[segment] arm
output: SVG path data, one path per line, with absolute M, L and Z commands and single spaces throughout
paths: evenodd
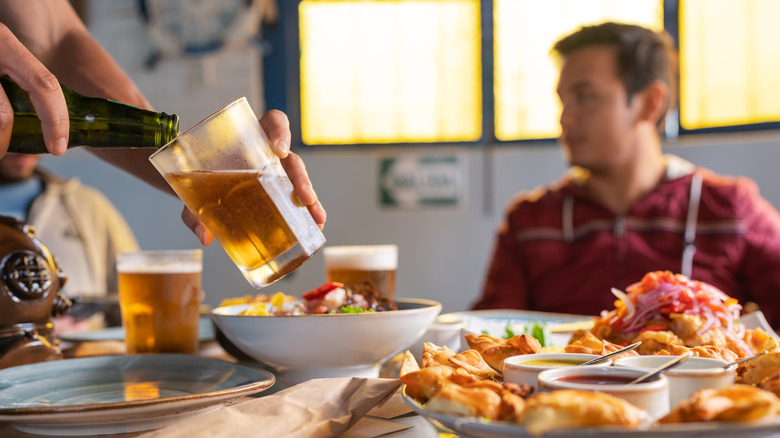
M 57 139 L 66 138 L 68 127 L 67 111 L 57 79 L 82 94 L 107 98 L 150 110 L 150 105 L 127 75 L 104 49 L 93 39 L 68 2 L 64 0 L 6 0 L 0 11 L 0 19 L 9 29 L 0 28 L 0 49 L 3 53 L 0 70 L 16 69 L 12 77 L 29 92 L 42 119 L 43 130 L 50 151 L 57 154 L 65 153 L 64 143 L 55 145 Z M 290 135 L 288 118 L 280 111 L 270 111 L 261 118 L 261 123 L 296 189 L 297 194 L 309 209 L 316 222 L 322 227 L 325 221 L 325 213 L 316 196 L 302 161 L 297 155 L 289 153 Z M 95 155 L 164 191 L 174 194 L 169 186 L 148 160 L 151 149 L 120 149 L 106 150 L 90 149 Z M 7 148 L 12 120 L 10 105 L 2 95 L 0 101 L 0 157 Z M 184 221 L 207 246 L 214 238 L 193 214 L 185 209 L 182 214 Z
M 45 67 L 62 83 L 85 95 L 103 97 L 143 108 L 152 109 L 150 105 L 132 81 L 107 52 L 94 40 L 69 3 L 64 0 L 37 0 L 33 2 L 21 0 L 7 0 L 0 15 L 0 19 Z M 174 194 L 167 183 L 148 161 L 148 156 L 154 151 L 147 149 L 119 149 L 107 150 L 89 149 L 97 156 L 162 190 Z M 28 89 L 33 96 L 33 90 Z

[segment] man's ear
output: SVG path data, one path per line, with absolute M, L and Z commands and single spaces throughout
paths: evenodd
M 664 82 L 660 80 L 655 80 L 635 95 L 641 100 L 641 107 L 639 111 L 639 118 L 650 122 L 655 125 L 663 118 L 667 110 L 669 95 L 669 86 Z

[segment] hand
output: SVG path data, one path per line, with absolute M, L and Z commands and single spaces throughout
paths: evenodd
M 7 75 L 28 93 L 41 123 L 43 136 L 48 150 L 55 155 L 61 155 L 66 152 L 69 132 L 69 116 L 65 100 L 57 78 L 33 55 L 22 44 L 4 24 L 0 23 L 0 76 Z M 5 93 L 0 86 L 0 159 L 4 156 L 7 151 L 10 141 L 13 123 L 13 110 Z
M 261 117 L 260 122 L 270 141 L 272 149 L 280 158 L 283 167 L 294 187 L 297 195 L 309 211 L 317 225 L 323 230 L 327 215 L 313 188 L 303 161 L 297 154 L 289 150 L 291 136 L 289 126 L 289 120 L 283 112 L 276 110 L 270 110 Z
M 302 159 L 296 154 L 289 150 L 290 138 L 289 122 L 287 117 L 283 112 L 276 110 L 267 111 L 261 118 L 259 122 L 269 139 L 273 151 L 280 157 L 282 165 L 293 185 L 299 198 L 307 207 L 317 225 L 323 229 L 327 214 L 318 199 L 307 173 Z M 193 232 L 198 238 L 202 244 L 208 246 L 213 242 L 214 236 L 197 217 L 186 206 L 182 212 L 182 220 Z

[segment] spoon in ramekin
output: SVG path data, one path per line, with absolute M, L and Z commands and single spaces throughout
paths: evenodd
M 632 385 L 646 381 L 658 375 L 669 369 L 681 364 L 691 356 L 692 356 L 692 352 L 689 349 L 679 356 L 663 364 L 657 368 L 634 380 L 626 384 L 628 386 Z
M 767 353 L 768 349 L 758 353 L 754 355 L 731 362 L 723 365 L 724 366 L 722 367 L 727 369 L 731 367 L 754 359 Z
M 613 357 L 635 349 L 643 342 L 639 341 L 626 347 L 620 349 L 608 354 L 595 358 L 583 363 L 578 365 L 579 366 L 588 365 L 598 363 Z

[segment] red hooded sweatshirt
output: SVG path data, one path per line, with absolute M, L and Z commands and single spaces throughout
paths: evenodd
M 572 174 L 554 186 L 521 194 L 510 206 L 499 232 L 481 298 L 474 304 L 474 309 L 509 308 L 591 315 L 613 309 L 615 298 L 610 291 L 613 286 L 622 289 L 640 280 L 648 271 L 669 270 L 711 284 L 744 304 L 749 301 L 758 304 L 772 326 L 780 328 L 780 213 L 760 195 L 756 184 L 751 179 L 720 176 L 674 156 L 667 156 L 666 176 L 659 186 L 634 203 L 624 215 L 618 215 L 588 194 Z

